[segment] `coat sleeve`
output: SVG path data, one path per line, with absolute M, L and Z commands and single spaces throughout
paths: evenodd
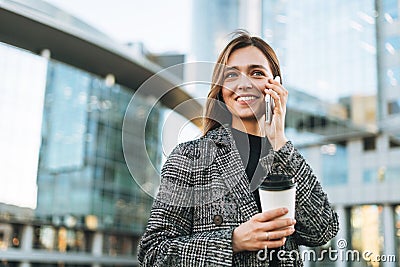
M 319 246 L 324 244 L 334 237 L 335 237 L 339 229 L 338 216 L 329 203 L 327 195 L 323 190 L 320 183 L 310 167 L 300 153 L 294 148 L 293 144 L 289 141 L 279 151 L 271 151 L 269 155 L 269 160 L 273 159 L 272 172 L 282 172 L 294 176 L 297 184 L 296 191 L 296 202 L 295 217 L 296 221 L 294 239 L 298 245 L 315 246 Z
M 158 266 L 231 266 L 233 253 L 232 245 L 231 241 L 233 229 L 213 230 L 197 233 L 192 233 L 193 215 L 194 210 L 193 195 L 192 172 L 192 161 L 185 151 L 187 147 L 180 145 L 171 154 L 164 165 L 161 174 L 161 182 L 159 191 L 153 205 L 148 223 L 147 228 L 140 242 L 139 247 L 138 259 L 141 266 L 151 267 Z

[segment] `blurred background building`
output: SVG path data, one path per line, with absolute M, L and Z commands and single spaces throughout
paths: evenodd
M 238 28 L 244 28 L 268 41 L 278 54 L 283 72 L 283 83 L 290 93 L 287 118 L 287 134 L 308 160 L 322 183 L 340 217 L 341 227 L 339 235 L 324 247 L 314 249 L 318 254 L 325 248 L 374 252 L 370 262 L 362 258 L 354 261 L 330 260 L 326 254 L 323 260 L 306 262 L 306 266 L 400 266 L 400 73 L 400 0 L 302 1 L 270 0 L 192 0 L 192 22 L 191 47 L 189 53 L 150 53 L 141 42 L 119 46 L 105 34 L 60 9 L 41 1 L 3 0 L 0 4 L 0 119 L 2 132 L 0 157 L 1 161 L 0 212 L 0 266 L 131 266 L 136 264 L 136 247 L 147 221 L 152 199 L 132 178 L 124 158 L 121 138 L 123 117 L 133 94 L 144 81 L 159 70 L 190 60 L 215 61 L 231 32 Z M 178 88 L 172 96 L 162 98 L 153 109 L 154 100 L 160 97 L 168 86 L 161 86 L 151 93 L 133 98 L 132 127 L 128 134 L 132 143 L 132 154 L 137 167 L 133 175 L 148 182 L 149 187 L 156 187 L 154 168 L 159 169 L 166 153 L 162 139 L 169 135 L 163 132 L 163 124 L 170 110 L 191 97 L 205 97 L 209 86 L 200 85 L 192 88 Z M 181 68 L 174 68 L 172 73 L 163 77 L 163 84 L 172 85 L 175 78 L 197 77 Z M 188 120 L 200 112 L 199 104 L 192 109 L 183 109 L 174 117 Z M 142 129 L 146 129 L 146 156 L 141 149 Z M 151 107 L 152 111 L 147 122 L 144 115 Z M 338 242 L 344 240 L 347 247 L 340 249 Z M 379 261 L 374 256 L 387 256 Z
M 163 157 L 161 139 L 164 113 L 191 97 L 174 85 L 173 77 L 182 78 L 182 73 L 160 74 L 157 80 L 157 89 L 151 92 L 145 91 L 132 97 L 141 84 L 164 67 L 184 62 L 184 55 L 151 55 L 145 52 L 142 46 L 122 46 L 86 23 L 43 1 L 0 1 L 0 63 L 1 87 L 0 109 L 1 141 L 0 232 L 0 266 L 137 266 L 137 245 L 146 225 L 153 199 L 132 178 L 132 174 L 151 185 L 158 182 L 154 169 L 159 170 Z M 192 105 L 190 110 L 180 109 L 181 115 L 189 118 L 191 113 L 199 113 L 200 105 Z M 122 138 L 124 119 L 131 125 L 125 125 L 125 137 L 129 143 L 129 150 L 123 151 Z M 126 161 L 127 157 L 133 159 L 138 167 L 130 173 Z M 146 151 L 141 149 L 145 141 Z M 126 113 L 129 104 L 130 112 Z
M 338 237 L 325 247 L 337 248 L 339 239 L 346 239 L 346 249 L 369 250 L 376 255 L 391 255 L 397 259 L 396 263 L 360 260 L 359 262 L 331 261 L 327 258 L 322 262 L 307 262 L 308 266 L 399 266 L 400 250 L 400 194 L 398 190 L 400 183 L 400 114 L 398 109 L 400 98 L 400 29 L 399 14 L 400 4 L 398 0 L 312 1 L 257 0 L 251 1 L 232 1 L 228 6 L 222 1 L 213 1 L 214 10 L 207 13 L 208 19 L 203 23 L 196 21 L 196 40 L 192 45 L 198 49 L 203 47 L 199 40 L 213 36 L 216 43 L 202 51 L 215 58 L 218 54 L 220 39 L 226 39 L 228 34 L 236 28 L 250 29 L 251 33 L 261 36 L 268 41 L 278 54 L 283 72 L 283 83 L 290 93 L 287 118 L 287 132 L 293 142 L 300 148 L 321 180 L 340 217 L 341 229 Z M 215 14 L 223 14 L 228 9 L 240 13 L 237 17 L 233 16 L 219 27 L 210 27 L 208 23 L 222 18 Z M 202 12 L 210 4 L 200 0 L 194 0 L 197 12 Z M 254 16 L 247 16 L 249 8 Z M 208 33 L 199 36 L 206 28 Z M 202 53 L 198 53 L 200 58 L 204 57 Z M 225 27 L 221 33 L 220 27 Z

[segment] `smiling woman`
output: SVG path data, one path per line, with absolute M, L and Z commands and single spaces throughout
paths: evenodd
M 232 127 L 238 129 L 245 131 L 242 127 L 248 128 L 245 124 L 251 124 L 265 116 L 265 109 L 264 92 L 267 88 L 269 78 L 273 78 L 268 61 L 259 49 L 253 46 L 248 46 L 232 53 L 227 62 L 229 67 L 224 75 L 225 79 L 223 84 L 222 97 L 229 110 L 232 115 Z
M 142 266 L 302 266 L 302 260 L 292 258 L 292 251 L 298 252 L 298 245 L 316 246 L 324 244 L 336 235 L 338 228 L 338 219 L 311 168 L 285 135 L 285 121 L 288 92 L 279 81 L 272 78 L 281 75 L 277 58 L 271 47 L 260 38 L 251 36 L 244 32 L 240 32 L 223 50 L 214 69 L 212 83 L 205 109 L 203 137 L 178 145 L 172 152 L 163 167 L 160 188 L 154 203 L 146 231 L 142 237 L 138 259 Z M 258 187 L 267 173 L 261 169 L 274 173 L 283 172 L 294 178 L 297 184 L 296 193 L 295 219 L 283 217 L 289 210 L 283 204 L 280 208 L 262 211 Z M 271 96 L 274 105 L 272 121 L 267 123 L 265 119 L 265 99 L 267 95 Z M 267 256 L 260 259 L 259 255 L 264 249 L 268 251 Z

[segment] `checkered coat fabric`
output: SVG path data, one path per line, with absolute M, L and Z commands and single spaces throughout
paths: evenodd
M 257 257 L 257 251 L 249 252 L 233 253 L 231 238 L 234 229 L 259 212 L 247 178 L 243 164 L 229 128 L 222 126 L 208 132 L 204 137 L 178 145 L 172 152 L 163 166 L 159 191 L 153 205 L 146 230 L 140 242 L 138 258 L 141 266 L 153 267 L 158 266 L 268 266 L 270 257 Z M 295 233 L 288 238 L 280 254 L 280 266 L 304 266 L 300 257 L 295 257 L 299 245 L 314 246 L 322 245 L 334 237 L 338 230 L 338 218 L 310 167 L 289 140 L 279 151 L 270 151 L 268 156 L 274 157 L 272 169 L 276 171 L 286 171 L 295 177 L 297 183 L 295 216 L 296 220 Z M 264 157 L 260 162 L 266 162 Z M 288 169 L 288 162 L 292 168 Z

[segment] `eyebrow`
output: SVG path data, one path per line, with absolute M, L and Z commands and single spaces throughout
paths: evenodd
M 252 64 L 245 66 L 249 69 L 255 69 L 259 68 L 264 70 L 269 74 L 271 74 L 269 70 L 263 65 L 255 64 Z M 234 70 L 239 71 L 239 66 L 230 66 L 226 68 L 225 71 L 229 71 Z

